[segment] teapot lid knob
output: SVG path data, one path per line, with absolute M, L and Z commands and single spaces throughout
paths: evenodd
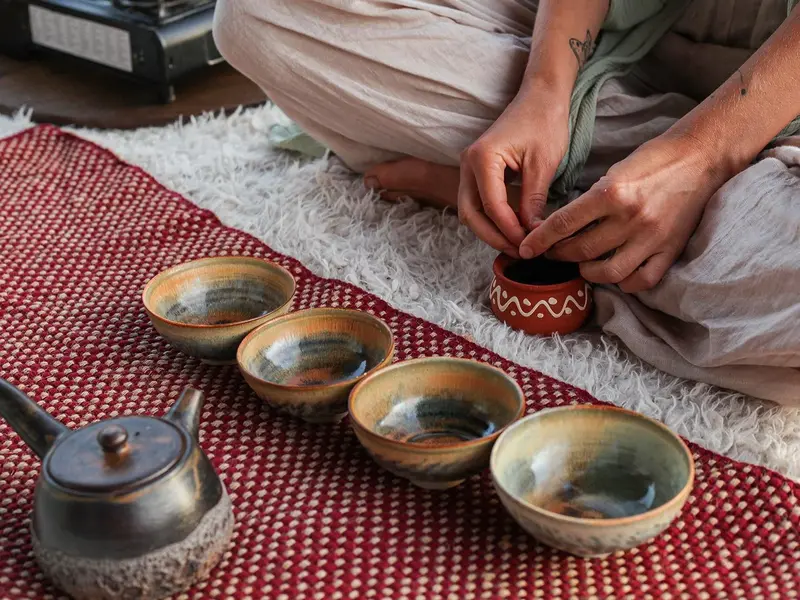
M 105 452 L 118 454 L 124 451 L 127 445 L 128 433 L 124 427 L 112 424 L 105 427 L 98 433 L 97 440 Z

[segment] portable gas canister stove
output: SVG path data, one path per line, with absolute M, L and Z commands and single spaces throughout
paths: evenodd
M 0 52 L 21 58 L 35 51 L 67 55 L 85 65 L 89 63 L 153 87 L 161 101 L 167 103 L 174 99 L 174 82 L 180 77 L 223 61 L 213 41 L 211 32 L 215 0 L 0 0 Z

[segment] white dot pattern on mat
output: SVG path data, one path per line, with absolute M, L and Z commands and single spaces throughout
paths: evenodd
M 692 445 L 697 463 L 696 486 L 681 516 L 666 532 L 641 548 L 600 559 L 579 559 L 548 549 L 527 536 L 502 509 L 486 472 L 444 493 L 420 490 L 382 470 L 367 457 L 347 425 L 311 426 L 267 409 L 249 390 L 234 367 L 211 367 L 173 351 L 152 329 L 139 299 L 145 281 L 166 267 L 198 257 L 229 254 L 267 257 L 288 268 L 299 281 L 295 307 L 340 306 L 365 310 L 385 319 L 395 334 L 398 360 L 435 354 L 467 357 L 497 365 L 517 379 L 526 394 L 528 411 L 565 404 L 598 402 L 587 393 L 507 361 L 469 341 L 396 310 L 374 296 L 345 283 L 317 278 L 294 260 L 275 253 L 254 238 L 222 226 L 212 214 L 199 209 L 101 148 L 51 127 L 39 127 L 0 143 L 0 376 L 17 385 L 68 426 L 77 428 L 100 419 L 127 414 L 162 415 L 186 384 L 202 389 L 208 398 L 202 416 L 201 443 L 229 489 L 237 520 L 233 543 L 209 578 L 180 598 L 249 599 L 311 599 L 474 600 L 487 598 L 608 599 L 798 598 L 800 568 L 800 492 L 797 485 L 768 470 L 738 463 Z M 0 599 L 60 597 L 39 572 L 32 555 L 28 526 L 39 462 L 7 425 L 0 424 Z

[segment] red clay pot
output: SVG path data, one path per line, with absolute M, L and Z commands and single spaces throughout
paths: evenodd
M 493 266 L 494 275 L 490 288 L 490 299 L 492 311 L 498 319 L 511 327 L 530 334 L 549 335 L 556 333 L 567 334 L 578 330 L 588 319 L 592 306 L 591 286 L 578 275 L 572 279 L 552 284 L 530 284 L 520 283 L 509 278 L 505 272 L 518 261 L 502 253 L 495 260 Z

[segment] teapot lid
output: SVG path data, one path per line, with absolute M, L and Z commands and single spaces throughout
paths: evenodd
M 151 417 L 129 416 L 95 423 L 76 431 L 57 443 L 47 461 L 46 472 L 60 486 L 82 493 L 99 493 L 125 492 L 133 488 L 142 486 L 158 478 L 179 462 L 186 450 L 187 440 L 178 428 L 169 422 Z

